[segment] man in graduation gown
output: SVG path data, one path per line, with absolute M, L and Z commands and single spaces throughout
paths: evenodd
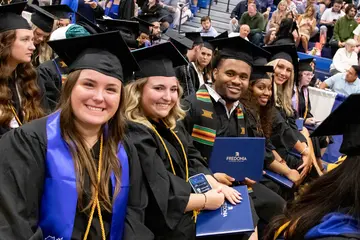
M 242 106 L 239 101 L 241 94 L 247 90 L 251 73 L 251 67 L 253 63 L 253 56 L 259 56 L 266 57 L 269 53 L 239 37 L 224 39 L 218 39 L 210 42 L 218 48 L 219 52 L 214 60 L 213 79 L 213 87 L 205 84 L 195 93 L 187 97 L 184 102 L 185 107 L 188 111 L 184 121 L 185 126 L 193 138 L 195 147 L 200 151 L 204 159 L 208 161 L 212 151 L 212 147 L 216 137 L 235 137 L 254 136 L 253 133 L 247 131 L 246 120 L 246 115 Z M 253 191 L 253 198 L 256 211 L 262 221 L 261 223 L 267 224 L 272 217 L 282 212 L 285 202 L 281 197 L 260 183 L 256 183 L 252 185 Z M 228 176 L 215 174 L 219 182 L 231 182 L 235 180 Z M 260 237 L 263 229 L 259 229 Z

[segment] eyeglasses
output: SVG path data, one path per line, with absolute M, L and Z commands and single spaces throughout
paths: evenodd
M 303 73 L 303 76 L 309 77 L 313 77 L 315 75 L 312 73 Z

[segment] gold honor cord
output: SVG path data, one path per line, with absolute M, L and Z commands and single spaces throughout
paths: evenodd
M 20 127 L 21 125 L 22 127 L 22 123 L 19 118 L 17 114 L 15 109 L 12 104 L 8 104 L 9 107 L 13 113 L 14 116 L 16 120 Z
M 101 207 L 98 196 L 98 188 L 100 183 L 101 171 L 102 167 L 103 139 L 103 135 L 101 135 L 100 142 L 99 165 L 98 163 L 97 179 L 98 185 L 96 189 L 95 196 L 91 210 L 91 211 L 88 223 L 85 234 L 83 240 L 87 240 L 93 218 L 94 213 L 95 211 L 95 207 L 96 209 L 97 207 L 100 224 L 102 236 L 102 240 L 106 240 L 105 230 L 101 212 Z

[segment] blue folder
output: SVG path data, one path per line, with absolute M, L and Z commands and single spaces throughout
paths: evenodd
M 265 149 L 265 138 L 245 137 L 216 137 L 209 163 L 209 167 L 214 173 L 219 172 L 225 173 L 239 181 L 243 180 L 247 177 L 256 181 L 262 180 Z
M 299 131 L 302 131 L 304 124 L 304 119 L 303 118 L 300 118 L 296 119 L 296 124 Z
M 276 182 L 280 183 L 280 184 L 289 188 L 292 188 L 294 185 L 294 183 L 286 177 L 271 171 L 267 170 L 265 170 L 266 172 L 265 176 L 275 181 Z
M 234 205 L 226 201 L 219 209 L 211 211 L 201 211 L 197 218 L 196 227 L 196 237 L 216 236 L 221 235 L 234 234 L 252 232 L 254 231 L 254 226 L 247 187 L 248 186 L 236 186 L 235 189 L 240 192 L 242 197 L 242 201 L 240 204 Z

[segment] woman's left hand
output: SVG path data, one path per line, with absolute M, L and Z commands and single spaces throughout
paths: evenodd
M 221 190 L 225 197 L 231 204 L 235 205 L 241 202 L 242 198 L 241 199 L 241 195 L 238 191 L 231 187 L 224 185 L 222 185 Z

